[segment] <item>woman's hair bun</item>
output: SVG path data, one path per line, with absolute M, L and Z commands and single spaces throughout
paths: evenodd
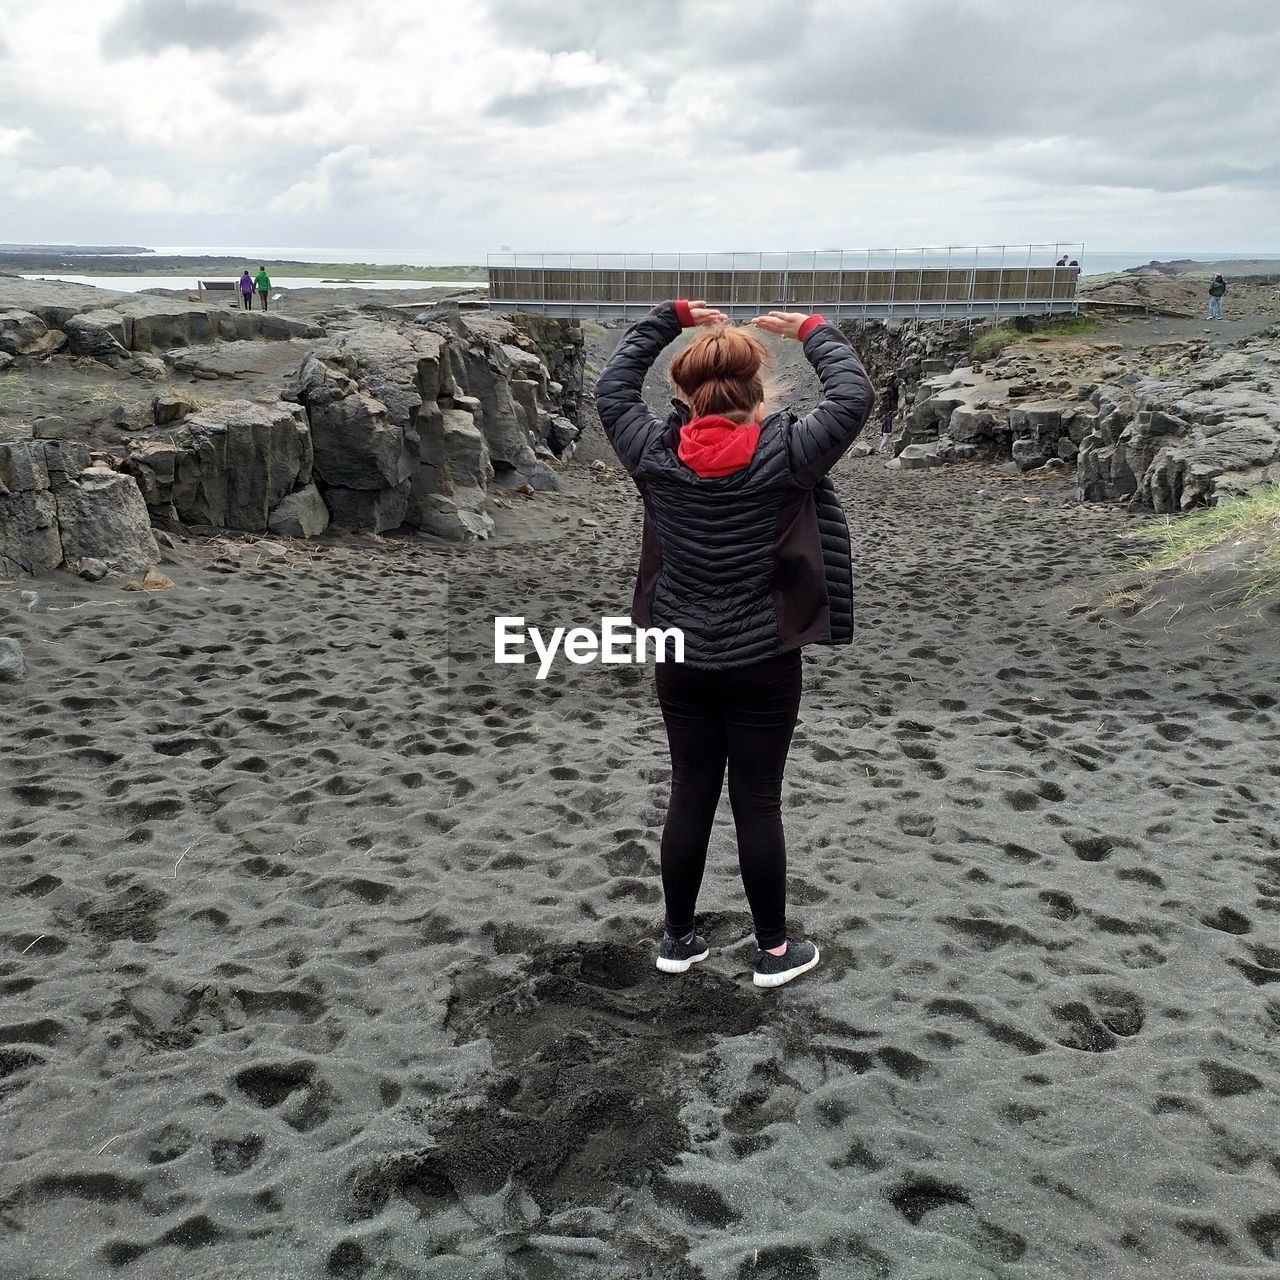
M 672 362 L 670 376 L 674 385 L 685 397 L 696 414 L 747 414 L 763 400 L 762 368 L 767 352 L 757 336 L 748 330 L 725 325 L 709 329 L 699 334 Z

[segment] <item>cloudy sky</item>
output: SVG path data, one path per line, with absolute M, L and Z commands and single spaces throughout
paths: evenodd
M 1086 240 L 1092 249 L 1276 250 L 1280 223 L 1280 6 L 1260 0 L 1070 0 L 395 0 L 0 0 L 0 241 L 336 247 L 472 257 L 488 248 L 755 249 Z

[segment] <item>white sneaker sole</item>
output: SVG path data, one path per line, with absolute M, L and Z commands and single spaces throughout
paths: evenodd
M 775 988 L 786 984 L 817 966 L 820 958 L 820 951 L 815 946 L 815 952 L 811 960 L 800 966 L 775 974 L 762 974 L 757 972 L 753 974 L 753 981 L 756 986 L 764 988 Z
M 677 960 L 659 956 L 656 960 L 656 966 L 659 971 L 670 974 L 679 974 L 687 972 L 693 965 L 708 958 L 709 954 L 709 949 L 683 960 Z

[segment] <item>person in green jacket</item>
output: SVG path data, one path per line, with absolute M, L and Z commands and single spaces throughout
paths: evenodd
M 262 310 L 266 311 L 268 308 L 269 296 L 271 288 L 271 281 L 264 266 L 261 266 L 255 280 L 256 287 L 261 303 Z

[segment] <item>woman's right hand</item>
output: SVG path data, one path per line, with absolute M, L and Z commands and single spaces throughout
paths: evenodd
M 810 317 L 802 313 L 790 313 L 779 311 L 771 311 L 766 315 L 753 318 L 751 322 L 754 326 L 781 337 L 798 340 L 800 327 Z

